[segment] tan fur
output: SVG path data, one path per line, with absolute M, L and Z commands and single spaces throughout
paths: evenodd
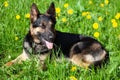
M 100 52 L 102 53 L 98 53 L 100 54 L 94 57 L 90 54 L 82 54 L 84 53 L 74 54 L 74 52 L 70 59 L 70 61 L 74 64 L 78 65 L 78 66 L 86 68 L 90 66 L 92 63 L 93 65 L 95 61 L 99 61 L 104 59 L 106 54 L 106 52 L 104 51 Z
M 38 11 L 37 13 L 35 7 L 31 9 L 31 13 L 32 12 L 30 16 L 31 19 L 34 19 L 31 21 L 35 21 L 37 18 Z
M 99 61 L 104 59 L 106 54 L 108 54 L 104 51 L 102 51 L 99 55 L 94 57 L 95 61 Z
M 29 59 L 29 54 L 25 53 L 24 49 L 22 54 L 21 54 L 15 59 L 11 61 L 6 63 L 5 66 L 11 66 L 13 64 L 18 63 L 22 63 L 20 62 L 27 60 L 25 59 Z
M 74 64 L 81 67 L 88 68 L 92 62 L 87 61 L 83 60 L 86 58 L 84 56 L 80 54 L 75 54 L 77 55 L 73 55 L 71 59 L 70 57 L 70 61 Z M 93 57 L 92 58 L 93 60 Z
M 23 62 L 21 61 L 27 61 L 25 60 L 30 59 L 30 56 L 27 52 L 26 54 L 24 50 L 22 51 L 24 52 L 15 59 L 6 63 L 5 66 L 10 66 L 16 63 L 20 63 L 19 64 Z M 50 53 L 46 53 L 37 55 L 39 58 L 40 64 L 44 65 L 44 62 L 47 57 L 49 54 Z
M 43 53 L 45 54 L 41 54 L 40 53 L 39 58 L 41 64 L 44 64 L 45 59 L 48 57 L 49 53 Z
M 34 40 L 34 42 L 39 43 L 40 43 L 40 41 L 37 36 L 36 36 L 38 32 L 43 33 L 45 30 L 39 27 L 35 28 L 32 27 L 32 23 L 30 26 L 30 31 L 32 36 Z
M 97 43 L 93 43 L 90 47 L 91 50 L 96 50 L 101 48 L 101 45 Z

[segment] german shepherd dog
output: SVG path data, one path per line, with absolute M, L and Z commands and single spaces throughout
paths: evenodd
M 53 2 L 52 2 L 49 7 L 45 14 L 41 14 L 37 7 L 35 3 L 33 3 L 31 7 L 30 18 L 30 28 L 28 34 L 25 36 L 23 44 L 23 51 L 21 55 L 20 55 L 15 59 L 5 64 L 5 65 L 9 66 L 15 63 L 20 63 L 21 61 L 25 61 L 25 60 L 30 58 L 30 54 L 32 53 L 34 54 L 38 54 L 41 62 L 44 63 L 44 61 L 47 57 L 48 55 L 52 54 L 51 51 L 53 49 L 55 49 L 60 48 L 65 57 L 71 61 L 69 62 L 71 62 L 76 65 L 81 67 L 85 67 L 85 68 L 90 66 L 91 65 L 96 65 L 94 66 L 100 65 L 105 62 L 109 59 L 109 55 L 108 53 L 103 47 L 100 42 L 91 37 L 85 36 L 79 34 L 65 33 L 55 30 L 56 18 L 55 6 Z

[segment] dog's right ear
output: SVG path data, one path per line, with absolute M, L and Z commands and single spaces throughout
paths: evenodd
M 49 7 L 46 13 L 50 15 L 51 15 L 51 17 L 55 24 L 56 22 L 56 15 L 54 2 L 52 2 Z
M 31 23 L 35 21 L 38 17 L 40 14 L 39 10 L 34 2 L 31 7 L 30 15 Z
M 55 7 L 54 2 L 52 2 L 49 7 L 46 13 L 54 17 L 56 16 L 55 9 Z

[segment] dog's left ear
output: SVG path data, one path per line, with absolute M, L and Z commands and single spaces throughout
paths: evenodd
M 40 14 L 39 10 L 36 4 L 34 2 L 31 7 L 30 16 L 31 22 L 33 22 L 37 19 Z
M 50 6 L 47 11 L 46 13 L 50 15 L 55 18 L 56 15 L 54 2 L 53 1 L 50 5 Z

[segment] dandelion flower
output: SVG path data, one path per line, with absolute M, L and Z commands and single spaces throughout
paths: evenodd
M 18 39 L 17 35 L 15 38 L 16 42 Z
M 115 17 L 117 19 L 119 19 L 120 17 L 120 13 L 117 13 Z
M 28 14 L 25 14 L 25 18 L 30 18 L 30 13 L 26 13 Z
M 88 16 L 90 13 L 90 12 L 86 12 Z
M 82 12 L 82 16 L 86 16 L 87 14 L 87 12 Z
M 102 7 L 104 7 L 104 4 L 102 3 L 99 5 Z
M 104 19 L 102 17 L 98 17 L 98 21 L 102 21 Z
M 116 21 L 112 23 L 113 28 L 117 28 L 118 27 L 118 23 Z
M 70 9 L 66 12 L 71 15 L 73 14 L 73 10 L 71 9 Z
M 68 20 L 65 18 L 66 17 L 62 18 L 62 22 L 66 22 Z
M 111 19 L 112 24 L 113 22 L 117 22 L 116 21 L 115 19 Z
M 82 12 L 82 16 L 84 16 L 90 15 L 90 12 Z M 89 17 L 90 17 L 91 16 L 89 16 Z
M 105 1 L 106 6 L 109 2 L 109 0 L 105 0 Z
M 90 0 L 89 3 L 89 4 L 93 4 L 94 3 Z
M 60 13 L 61 9 L 58 7 L 56 8 L 55 9 L 56 13 Z
M 69 4 L 68 6 L 68 3 L 65 3 L 64 6 L 64 8 L 68 8 Z
M 95 38 L 98 38 L 99 36 L 99 32 L 95 32 L 94 35 Z
M 91 19 L 91 15 L 87 15 L 86 17 L 87 19 Z
M 70 76 L 70 80 L 76 80 L 78 79 L 74 76 Z
M 7 1 L 4 2 L 4 7 L 8 7 L 8 5 L 9 5 Z
M 20 15 L 16 15 L 16 19 L 19 20 L 20 19 Z
M 94 29 L 98 29 L 99 25 L 98 23 L 94 23 L 93 26 Z
M 75 71 L 77 69 L 76 66 L 72 66 L 71 71 Z

